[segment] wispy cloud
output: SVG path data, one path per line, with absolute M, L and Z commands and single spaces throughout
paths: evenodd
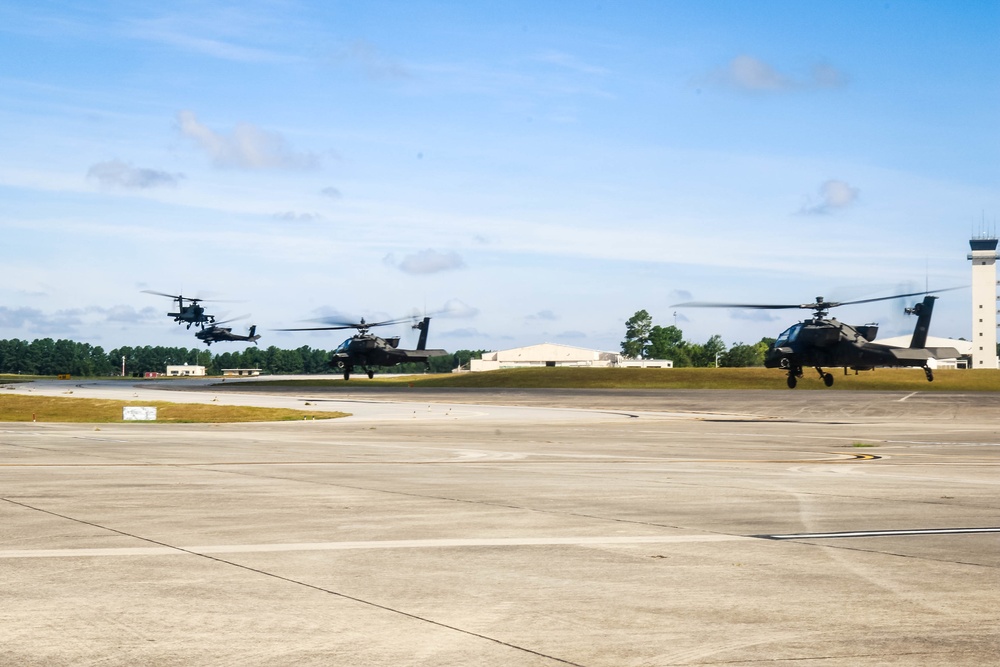
M 335 60 L 357 64 L 367 77 L 376 80 L 404 80 L 413 78 L 413 73 L 402 63 L 385 55 L 371 42 L 364 40 L 355 40 L 342 48 L 335 56 Z
M 200 122 L 193 111 L 184 110 L 178 113 L 178 123 L 181 133 L 192 140 L 209 155 L 214 165 L 218 167 L 254 170 L 275 169 L 310 169 L 319 166 L 319 157 L 314 154 L 294 151 L 280 134 L 264 130 L 249 123 L 239 123 L 230 135 L 225 135 L 214 131 Z
M 807 215 L 824 215 L 836 212 L 852 206 L 858 200 L 859 190 L 840 180 L 832 179 L 824 182 L 820 187 L 818 202 L 811 197 L 807 198 L 806 202 L 799 212 Z
M 533 58 L 535 61 L 585 74 L 594 75 L 604 75 L 609 73 L 608 69 L 603 67 L 589 64 L 582 61 L 578 58 L 565 52 L 551 50 L 540 53 Z
M 138 310 L 131 306 L 120 305 L 111 307 L 93 306 L 60 310 L 50 313 L 35 308 L 25 307 L 16 308 L 0 307 L 0 328 L 22 330 L 31 334 L 52 335 L 70 335 L 77 332 L 77 328 L 85 324 L 117 323 L 135 324 L 154 321 L 159 317 L 159 311 L 151 306 Z
M 588 336 L 583 332 L 575 330 L 569 330 L 556 334 L 556 339 L 571 340 L 577 340 L 586 338 Z
M 98 182 L 102 186 L 112 188 L 135 189 L 145 189 L 164 186 L 175 187 L 184 176 L 179 173 L 171 173 L 161 170 L 136 167 L 129 163 L 118 160 L 112 160 L 95 164 L 88 170 L 87 177 Z
M 284 212 L 275 213 L 272 217 L 277 220 L 288 222 L 312 222 L 321 221 L 324 217 L 318 213 L 304 213 L 293 211 L 286 211 Z
M 441 310 L 436 312 L 435 316 L 440 317 L 454 319 L 469 319 L 477 316 L 480 310 L 458 299 L 450 299 L 444 305 Z
M 526 316 L 527 321 L 528 320 L 554 321 L 558 319 L 557 315 L 553 311 L 549 309 L 545 309 L 533 314 Z
M 342 199 L 342 194 L 340 190 L 332 186 L 324 188 L 319 193 L 323 195 L 332 199 Z
M 392 254 L 385 256 L 384 261 L 387 265 L 394 266 L 405 273 L 417 275 L 422 274 L 429 274 L 462 268 L 466 265 L 460 256 L 455 251 L 441 252 L 431 249 L 427 249 L 410 255 L 397 262 L 396 258 Z
M 814 65 L 807 77 L 798 78 L 782 73 L 765 61 L 749 55 L 744 54 L 736 57 L 724 67 L 710 74 L 707 78 L 708 83 L 723 87 L 744 91 L 762 93 L 838 87 L 845 85 L 846 76 L 831 65 L 823 63 Z

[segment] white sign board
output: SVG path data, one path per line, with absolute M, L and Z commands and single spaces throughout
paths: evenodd
M 156 420 L 156 407 L 136 406 L 123 406 L 122 419 L 125 421 L 145 421 Z

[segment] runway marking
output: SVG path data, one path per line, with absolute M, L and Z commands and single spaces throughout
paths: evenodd
M 707 534 L 690 535 L 648 536 L 483 538 L 452 538 L 417 540 L 350 541 L 338 542 L 219 545 L 184 547 L 140 547 L 1 550 L 0 559 L 78 557 L 154 556 L 193 554 L 258 553 L 379 549 L 505 547 L 534 546 L 592 546 L 615 545 L 724 542 L 749 540 L 754 538 L 737 535 Z
M 983 528 L 955 528 L 933 529 L 894 530 L 872 531 L 835 532 L 825 533 L 808 533 L 777 535 L 760 535 L 755 537 L 776 540 L 809 539 L 826 539 L 849 538 L 908 536 L 933 535 L 984 534 L 995 533 L 1000 533 L 1000 527 L 985 527 Z

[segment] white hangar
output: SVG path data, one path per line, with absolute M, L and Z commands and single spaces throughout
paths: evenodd
M 530 346 L 484 353 L 481 359 L 471 359 L 470 370 L 475 372 L 520 367 L 550 367 L 563 366 L 586 367 L 606 367 L 617 366 L 621 361 L 621 354 L 557 344 L 545 343 Z

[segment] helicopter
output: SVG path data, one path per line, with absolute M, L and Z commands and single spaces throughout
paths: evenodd
M 279 331 L 310 331 L 356 329 L 357 333 L 336 348 L 330 361 L 330 366 L 343 372 L 343 379 L 348 381 L 355 367 L 363 369 L 371 380 L 374 376 L 373 366 L 392 366 L 407 362 L 423 362 L 427 365 L 431 357 L 448 355 L 444 349 L 426 349 L 430 316 L 412 324 L 412 328 L 420 331 L 417 347 L 414 351 L 398 348 L 400 337 L 383 338 L 368 332 L 371 328 L 408 322 L 410 318 L 397 319 L 370 323 L 361 318 L 359 322 L 348 322 L 331 319 L 318 320 L 333 325 L 322 327 L 283 329 Z
M 241 341 L 252 342 L 256 345 L 258 340 L 261 336 L 256 334 L 256 325 L 250 325 L 248 335 L 233 334 L 231 327 L 223 327 L 222 325 L 240 318 L 223 321 L 224 322 L 213 323 L 207 327 L 202 324 L 200 330 L 195 333 L 195 337 L 209 345 L 214 342 Z
M 834 378 L 824 367 L 843 367 L 846 375 L 848 368 L 856 371 L 872 370 L 876 367 L 922 367 L 928 381 L 933 381 L 933 371 L 929 363 L 932 359 L 960 357 L 959 351 L 951 347 L 926 347 L 928 331 L 935 301 L 938 297 L 926 291 L 891 296 L 841 302 L 827 301 L 820 296 L 811 304 L 743 304 L 692 302 L 675 304 L 675 307 L 704 307 L 758 309 L 787 309 L 794 308 L 814 310 L 813 318 L 793 325 L 781 333 L 765 354 L 765 368 L 781 368 L 787 372 L 787 386 L 794 389 L 806 366 L 815 368 L 826 387 L 833 386 Z M 903 310 L 907 315 L 917 315 L 917 322 L 909 347 L 900 347 L 874 342 L 879 326 L 873 323 L 857 326 L 849 325 L 827 317 L 829 309 L 840 306 L 903 298 L 924 295 L 923 301 Z M 951 290 L 933 290 L 938 292 Z
M 173 295 L 151 290 L 144 290 L 142 292 L 172 298 L 178 305 L 178 312 L 167 312 L 168 317 L 173 317 L 175 322 L 179 323 L 186 322 L 189 330 L 193 324 L 202 326 L 206 323 L 213 324 L 215 320 L 214 316 L 205 314 L 205 308 L 199 304 L 205 299 L 193 298 L 187 298 L 180 295 Z M 186 300 L 189 305 L 184 305 Z

